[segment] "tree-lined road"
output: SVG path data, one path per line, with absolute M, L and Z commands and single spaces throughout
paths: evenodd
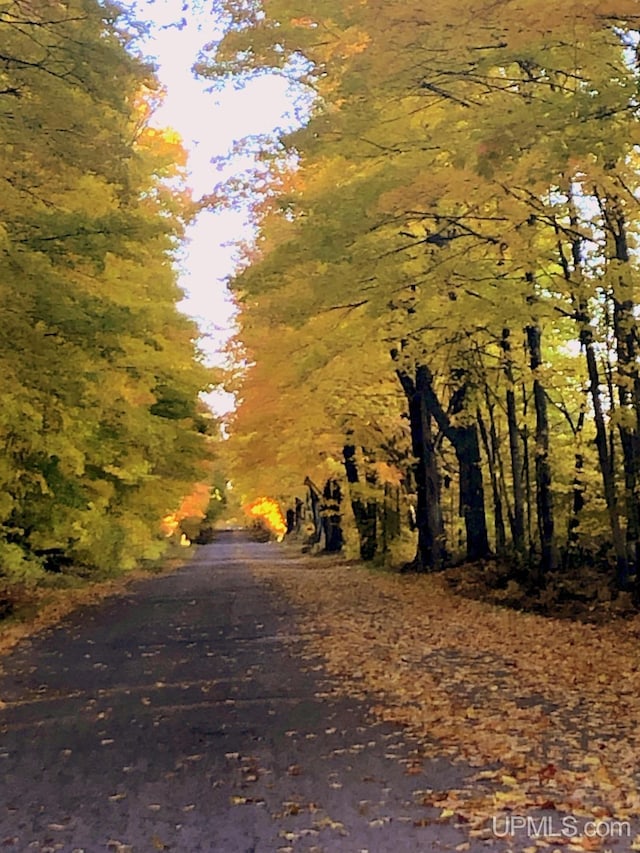
M 438 812 L 421 804 L 420 790 L 458 785 L 464 770 L 442 762 L 422 766 L 411 759 L 411 746 L 397 729 L 372 721 L 358 702 L 329 695 L 330 686 L 317 666 L 302 655 L 304 644 L 288 606 L 252 577 L 252 561 L 292 560 L 270 547 L 231 537 L 200 549 L 187 567 L 176 574 L 141 582 L 125 595 L 77 611 L 61 625 L 22 644 L 5 662 L 0 684 L 0 763 L 3 771 L 0 840 L 9 851 L 158 851 L 239 853 L 301 850 L 383 853 L 405 851 L 450 850 L 466 840 L 462 831 L 447 824 L 431 824 Z

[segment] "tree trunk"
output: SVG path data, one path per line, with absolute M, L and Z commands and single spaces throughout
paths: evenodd
M 565 279 L 570 286 L 575 318 L 578 325 L 580 343 L 585 355 L 596 433 L 595 441 L 607 510 L 616 559 L 616 574 L 619 584 L 624 584 L 628 574 L 628 558 L 618 510 L 615 477 L 613 432 L 606 427 L 600 391 L 600 379 L 593 339 L 593 331 L 586 298 L 572 280 L 577 276 L 579 283 L 583 274 L 583 238 L 580 234 L 578 216 L 571 188 L 567 192 L 570 205 L 570 222 L 573 233 L 571 240 L 571 259 L 566 256 L 558 228 L 558 253 Z M 567 548 L 569 561 L 577 543 L 578 514 L 582 509 L 584 501 L 582 484 L 583 454 L 579 450 L 576 454 L 573 511 L 569 523 Z M 610 386 L 609 420 L 614 413 L 612 386 Z M 581 411 L 577 434 L 582 431 L 585 411 Z M 605 369 L 606 378 L 611 383 L 610 372 Z M 606 220 L 605 208 L 601 202 L 601 211 Z
M 578 423 L 574 433 L 576 448 L 574 459 L 573 495 L 572 506 L 567 528 L 567 541 L 565 559 L 562 566 L 566 568 L 573 566 L 579 558 L 579 532 L 580 516 L 585 504 L 584 494 L 585 490 L 585 485 L 583 477 L 584 463 L 584 458 L 581 441 L 585 418 L 584 406 L 580 413 Z
M 554 509 L 551 488 L 552 479 L 549 457 L 549 426 L 546 394 L 538 375 L 539 369 L 542 365 L 541 338 L 541 330 L 536 324 L 526 328 L 530 360 L 530 365 L 533 376 L 533 388 L 536 419 L 536 452 L 535 461 L 537 518 L 541 552 L 540 569 L 542 575 L 557 568 L 558 560 L 554 532 Z
M 618 579 L 621 587 L 629 587 L 631 566 L 636 577 L 635 599 L 640 599 L 640 512 L 638 504 L 638 494 L 640 483 L 640 376 L 638 368 L 638 360 L 640 353 L 633 295 L 634 285 L 630 278 L 630 254 L 627 235 L 627 225 L 624 207 L 618 198 L 613 197 L 598 200 L 609 242 L 611 259 L 615 262 L 610 287 L 613 304 L 613 325 L 616 344 L 616 355 L 618 398 L 621 416 L 618 421 L 618 425 L 623 461 L 627 518 L 627 567 Z
M 616 571 L 619 584 L 625 584 L 628 572 L 627 551 L 619 516 L 617 501 L 613 459 L 611 457 L 600 392 L 599 374 L 593 342 L 593 334 L 585 317 L 580 334 L 580 340 L 585 352 L 596 431 L 596 444 L 605 500 L 616 558 Z
M 479 408 L 477 415 L 480 432 L 488 462 L 492 488 L 494 511 L 494 530 L 497 555 L 504 555 L 506 548 L 506 534 L 502 504 L 502 497 L 496 462 L 496 443 L 495 429 L 491 409 L 489 409 L 492 433 L 491 440 Z
M 308 476 L 304 482 L 308 490 L 308 502 L 310 506 L 314 529 L 313 535 L 309 537 L 309 544 L 313 545 L 319 543 L 322 537 L 323 531 L 323 527 L 321 511 L 321 494 L 319 490 Z
M 522 429 L 523 467 L 524 482 L 526 531 L 527 552 L 530 559 L 533 546 L 533 523 L 532 518 L 533 514 L 532 509 L 533 504 L 532 493 L 529 435 L 529 429 L 526 420 L 528 412 L 528 403 L 526 386 L 523 381 L 522 387 L 523 407 L 523 425 Z
M 290 508 L 286 510 L 286 525 L 287 529 L 286 531 L 287 535 L 292 535 L 295 531 L 295 523 L 296 515 L 294 509 Z
M 329 479 L 326 483 L 323 492 L 323 502 L 321 508 L 322 521 L 325 534 L 325 551 L 331 553 L 338 552 L 342 549 L 344 542 L 341 524 L 341 519 L 340 508 L 342 497 L 340 486 L 338 482 L 333 479 Z
M 401 535 L 401 522 L 400 489 L 398 486 L 391 486 L 385 482 L 381 521 L 382 547 L 383 553 L 388 554 L 390 543 Z
M 459 478 L 460 498 L 466 533 L 466 555 L 469 562 L 485 558 L 490 555 L 485 508 L 481 458 L 477 424 L 475 420 L 459 426 L 452 426 L 450 419 L 442 407 L 432 386 L 431 375 L 427 368 L 422 366 L 418 370 L 416 378 L 417 385 L 423 387 L 428 409 L 442 431 L 453 446 L 459 466 Z M 468 384 L 463 381 L 452 397 L 450 408 L 452 415 L 463 413 Z
M 525 485 L 523 479 L 524 470 L 520 436 L 518 430 L 518 424 L 513 367 L 511 357 L 510 330 L 505 328 L 502 332 L 501 346 L 504 354 L 503 369 L 507 380 L 506 403 L 513 490 L 513 513 L 511 525 L 514 550 L 517 557 L 524 561 L 526 554 L 525 529 Z
M 364 501 L 359 497 L 354 495 L 352 489 L 351 504 L 358 533 L 360 556 L 362 560 L 369 561 L 374 559 L 377 549 L 377 504 L 375 500 Z M 355 445 L 344 445 L 343 450 L 344 464 L 348 483 L 352 486 L 356 486 L 360 481 L 355 455 L 356 451 Z
M 466 532 L 466 555 L 468 560 L 473 561 L 485 558 L 490 555 L 484 498 L 480 448 L 477 426 L 473 424 L 467 426 L 453 428 L 453 443 L 459 465 L 460 493 Z
M 417 498 L 416 515 L 416 525 L 418 532 L 418 543 L 414 566 L 419 571 L 432 571 L 442 568 L 446 558 L 443 520 L 440 502 L 440 480 L 431 425 L 431 418 L 426 403 L 424 391 L 424 383 L 419 381 L 419 368 L 417 368 L 415 381 L 405 372 L 398 369 L 397 373 L 408 402 L 413 454 L 415 459 L 413 467 Z
M 633 313 L 633 304 L 631 300 L 618 301 L 614 295 L 614 330 L 616 339 L 618 400 L 621 417 L 618 422 L 624 474 L 627 521 L 627 566 L 619 581 L 621 587 L 626 588 L 629 583 L 629 562 L 637 570 L 639 559 L 640 516 L 638 509 L 638 485 L 639 481 L 638 462 L 638 415 L 637 389 L 638 383 L 636 334 Z

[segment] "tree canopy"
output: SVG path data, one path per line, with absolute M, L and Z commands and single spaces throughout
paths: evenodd
M 402 483 L 403 500 L 414 505 L 418 533 L 417 568 L 438 568 L 461 551 L 470 559 L 509 554 L 527 583 L 539 586 L 548 574 L 586 558 L 611 560 L 619 586 L 628 587 L 638 575 L 640 524 L 638 520 L 640 392 L 637 316 L 638 141 L 638 11 L 636 2 L 566 4 L 552 14 L 539 2 L 421 4 L 303 3 L 269 0 L 259 4 L 225 4 L 236 25 L 200 73 L 238 79 L 275 68 L 315 93 L 314 113 L 301 129 L 280 140 L 293 166 L 284 190 L 260 205 L 261 236 L 233 284 L 241 310 L 240 332 L 249 365 L 235 422 L 240 481 L 290 500 L 305 477 L 340 480 L 350 488 L 358 532 L 358 501 L 378 503 L 391 483 Z M 354 447 L 359 476 L 345 463 Z
M 29 579 L 60 556 L 92 569 L 128 568 L 142 558 L 158 556 L 162 549 L 161 521 L 206 474 L 208 421 L 197 396 L 211 381 L 196 346 L 198 330 L 176 307 L 181 298 L 174 256 L 192 205 L 182 175 L 186 156 L 176 133 L 154 129 L 149 120 L 161 93 L 152 69 L 129 48 L 130 35 L 122 8 L 95 0 L 36 3 L 14 0 L 0 3 L 0 150 L 2 185 L 0 196 L 0 293 L 4 333 L 0 342 L 0 382 L 3 394 L 0 430 L 4 452 L 0 461 L 0 573 L 12 579 Z

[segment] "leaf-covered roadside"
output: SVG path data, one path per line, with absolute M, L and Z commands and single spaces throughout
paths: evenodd
M 255 566 L 261 577 L 290 600 L 310 634 L 310 652 L 322 655 L 339 688 L 371 702 L 372 712 L 378 717 L 404 725 L 418 737 L 425 755 L 446 755 L 478 769 L 465 790 L 424 792 L 425 805 L 438 804 L 444 816 L 469 822 L 472 834 L 487 835 L 490 818 L 508 811 L 521 814 L 542 809 L 595 819 L 632 820 L 640 811 L 637 756 L 640 752 L 640 677 L 637 654 L 640 618 L 603 625 L 587 625 L 516 612 L 455 596 L 441 576 L 404 576 L 374 573 L 358 565 L 309 561 L 309 571 L 287 570 L 286 566 Z M 604 849 L 607 838 L 553 839 L 554 846 L 569 845 L 578 849 Z

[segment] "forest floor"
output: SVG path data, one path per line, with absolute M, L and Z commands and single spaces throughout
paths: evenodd
M 491 815 L 547 816 L 540 826 L 550 828 L 565 819 L 567 828 L 580 816 L 587 832 L 547 837 L 539 834 L 527 849 L 609 850 L 609 831 L 616 821 L 632 820 L 633 834 L 622 843 L 625 850 L 640 850 L 640 838 L 634 819 L 640 812 L 640 655 L 640 616 L 596 624 L 520 612 L 458 595 L 446 575 L 400 575 L 371 570 L 360 564 L 316 557 L 305 572 L 282 565 L 256 567 L 253 571 L 293 604 L 310 639 L 309 653 L 323 657 L 327 669 L 346 694 L 369 702 L 377 718 L 402 724 L 419 739 L 424 757 L 444 756 L 480 769 L 461 789 L 425 791 L 424 802 L 467 824 L 472 836 L 487 837 Z
M 444 575 L 450 587 L 463 596 L 528 612 L 565 619 L 602 624 L 616 619 L 633 617 L 638 613 L 631 592 L 622 592 L 617 588 L 614 568 L 605 564 L 576 564 L 548 574 L 543 585 L 533 587 L 526 582 L 526 577 L 516 577 L 511 564 L 506 560 L 495 559 L 469 564 L 465 564 L 447 569 Z

